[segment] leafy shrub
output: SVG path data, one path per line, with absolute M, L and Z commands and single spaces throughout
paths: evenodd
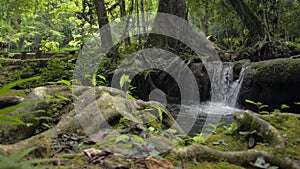
M 72 76 L 72 70 L 73 70 L 75 66 L 72 62 L 68 60 L 64 60 L 59 58 L 53 58 L 47 63 L 47 67 L 43 68 L 40 69 L 42 78 L 42 83 L 52 82 L 57 81 L 63 79 L 70 80 Z

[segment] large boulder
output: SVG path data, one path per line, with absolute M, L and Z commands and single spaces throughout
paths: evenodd
M 296 105 L 295 103 L 300 101 L 299 89 L 300 83 L 300 59 L 286 58 L 284 59 L 277 59 L 251 63 L 251 67 L 245 72 L 245 76 L 240 93 L 239 101 L 238 102 L 242 107 L 256 111 L 257 111 L 257 106 L 245 103 L 245 98 L 256 102 L 260 102 L 266 105 L 269 105 L 269 107 L 263 110 L 273 111 L 276 107 L 276 109 L 281 109 L 281 104 L 287 104 L 291 108 L 283 110 L 286 112 L 300 113 L 300 105 Z

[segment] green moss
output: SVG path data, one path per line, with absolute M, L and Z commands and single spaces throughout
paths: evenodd
M 3 96 L 17 96 L 24 97 L 24 99 L 27 95 L 25 92 L 25 90 L 16 90 L 12 89 L 3 94 Z
M 243 169 L 243 167 L 238 166 L 225 162 L 213 162 L 203 161 L 199 162 L 187 161 L 183 160 L 173 159 L 169 157 L 164 157 L 167 159 L 176 167 L 180 167 L 183 166 L 187 169 L 201 168 L 208 169 Z
M 286 117 L 278 116 L 273 116 L 263 117 L 263 119 L 267 121 L 275 127 L 285 139 L 286 143 L 286 147 L 285 152 L 281 153 L 280 156 L 285 157 L 289 157 L 293 159 L 297 159 L 300 160 L 300 125 L 299 127 L 300 122 L 300 118 L 299 114 L 298 116 L 293 116 Z M 272 147 L 268 147 L 264 150 L 272 151 Z

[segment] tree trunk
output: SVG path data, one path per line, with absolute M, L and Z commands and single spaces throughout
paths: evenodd
M 234 9 L 238 14 L 241 19 L 249 31 L 251 36 L 252 35 L 253 35 L 259 38 L 265 37 L 264 36 L 264 27 L 263 23 L 260 19 L 249 7 L 244 0 L 229 0 L 229 1 Z
M 179 17 L 187 20 L 187 16 L 188 12 L 185 0 L 172 0 L 174 1 L 166 0 L 161 0 L 159 1 L 158 12 L 161 13 L 165 13 Z M 151 46 L 153 47 L 157 47 L 161 48 L 162 47 L 166 47 L 166 48 L 170 47 L 174 49 L 177 49 L 179 43 L 178 40 L 168 37 L 160 35 L 150 34 L 147 41 L 145 46 L 147 47 Z M 155 20 L 154 24 L 152 29 L 157 30 L 161 27 L 165 26 L 166 25 L 173 25 L 172 21 L 161 20 L 161 18 L 156 17 Z M 178 27 L 178 25 L 174 25 L 174 27 Z
M 128 47 L 131 45 L 131 41 L 129 35 L 128 29 L 128 25 L 129 19 L 126 24 L 127 24 L 125 30 L 124 34 L 127 36 L 128 36 L 128 37 L 124 39 L 125 46 Z M 125 0 L 121 0 L 120 9 L 121 17 L 125 17 L 126 15 L 126 5 Z
M 95 4 L 98 20 L 99 27 L 100 29 L 101 43 L 101 47 L 103 50 L 107 50 L 111 47 L 113 43 L 110 27 L 108 24 L 109 22 L 107 14 L 107 11 L 105 7 L 105 4 L 104 0 L 93 0 L 94 4 Z M 106 27 L 103 27 L 104 26 Z

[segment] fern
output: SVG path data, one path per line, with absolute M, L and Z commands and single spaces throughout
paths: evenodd
M 31 152 L 36 149 L 36 147 L 32 147 L 28 149 L 27 149 L 22 152 L 18 152 L 14 153 L 9 156 L 5 156 L 0 154 L 0 168 L 3 169 L 45 169 L 50 167 L 43 165 L 40 164 L 43 163 L 47 163 L 60 160 L 64 160 L 66 159 L 56 158 L 52 158 L 38 159 L 22 160 L 23 158 Z M 38 164 L 41 166 L 32 166 L 35 165 Z
M 23 124 L 24 126 L 24 122 L 19 118 L 23 115 L 12 116 L 8 115 L 5 114 L 12 111 L 13 111 L 17 109 L 26 106 L 28 106 L 33 103 L 20 103 L 20 104 L 12 106 L 6 108 L 0 109 L 0 124 L 3 125 L 14 125 Z M 2 95 L 9 90 L 15 86 L 22 83 L 33 80 L 37 80 L 40 79 L 40 76 L 36 76 L 34 77 L 28 78 L 11 82 L 5 85 L 1 88 L 0 89 L 0 96 Z M 1 125 L 0 127 L 0 131 L 2 129 Z

